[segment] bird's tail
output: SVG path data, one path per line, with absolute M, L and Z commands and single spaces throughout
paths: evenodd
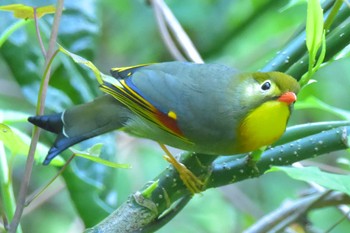
M 124 123 L 127 121 L 130 111 L 119 102 L 111 96 L 106 95 L 96 99 L 92 102 L 77 106 L 64 112 L 52 115 L 36 116 L 29 117 L 28 121 L 41 128 L 57 134 L 57 137 L 53 145 L 50 149 L 43 163 L 44 165 L 48 165 L 54 157 L 69 147 L 82 141 L 107 132 L 123 127 Z

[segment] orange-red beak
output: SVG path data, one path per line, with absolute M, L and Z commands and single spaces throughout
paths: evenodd
M 287 92 L 285 93 L 278 98 L 278 101 L 284 102 L 288 104 L 288 105 L 294 103 L 297 99 L 296 95 L 294 94 L 296 93 L 291 92 Z

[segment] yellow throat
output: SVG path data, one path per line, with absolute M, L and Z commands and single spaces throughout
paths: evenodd
M 238 147 L 241 151 L 240 153 L 252 151 L 257 149 L 263 146 L 272 144 L 274 142 L 284 133 L 288 119 L 290 115 L 290 110 L 288 104 L 280 101 L 275 100 L 266 102 L 258 107 L 248 114 L 247 118 L 244 118 L 241 124 L 238 129 Z

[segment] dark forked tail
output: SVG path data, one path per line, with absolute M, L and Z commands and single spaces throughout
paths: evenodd
M 41 128 L 54 133 L 58 135 L 53 145 L 50 149 L 43 163 L 44 165 L 48 165 L 53 158 L 68 148 L 82 141 L 93 137 L 122 127 L 130 115 L 130 111 L 111 96 L 107 95 L 95 99 L 94 101 L 82 105 L 76 106 L 61 113 L 52 115 L 34 116 L 28 118 L 29 122 Z
M 29 117 L 28 120 L 31 123 L 41 128 L 51 132 L 57 134 L 57 137 L 53 145 L 50 149 L 43 163 L 44 165 L 48 165 L 54 157 L 55 157 L 60 153 L 71 146 L 84 140 L 87 139 L 87 136 L 81 135 L 70 137 L 64 134 L 64 125 L 62 115 L 65 113 L 61 113 L 52 115 L 35 116 Z
M 32 116 L 28 118 L 28 121 L 33 124 L 41 128 L 54 133 L 58 134 L 62 132 L 63 124 L 62 119 L 61 121 L 62 113 L 58 113 L 60 114 L 49 115 L 39 116 Z

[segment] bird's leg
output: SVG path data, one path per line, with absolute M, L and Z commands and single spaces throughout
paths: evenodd
M 252 168 L 255 171 L 259 173 L 259 170 L 257 166 L 256 165 L 257 163 L 260 159 L 263 152 L 265 151 L 266 147 L 267 146 L 264 146 L 254 151 L 249 154 L 248 154 L 247 158 L 247 162 L 248 166 Z
M 159 143 L 160 147 L 162 148 L 165 153 L 164 157 L 168 162 L 172 164 L 179 174 L 179 176 L 187 188 L 192 194 L 199 193 L 201 192 L 201 189 L 204 184 L 201 180 L 197 177 L 183 164 L 177 161 L 173 155 L 171 153 L 166 147 L 164 144 Z

